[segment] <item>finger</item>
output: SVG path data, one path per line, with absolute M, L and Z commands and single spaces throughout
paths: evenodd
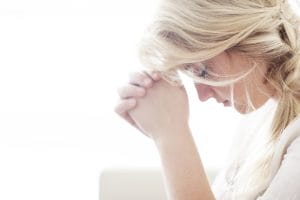
M 161 77 L 159 73 L 159 72 L 154 71 L 150 72 L 144 71 L 145 74 L 155 82 L 156 81 L 157 81 L 161 79 Z
M 131 98 L 129 99 L 120 99 L 116 106 L 115 107 L 115 112 L 122 117 L 123 117 L 127 114 L 129 110 L 134 109 L 137 103 L 137 101 L 135 99 Z
M 148 88 L 152 87 L 154 82 L 152 78 L 145 73 L 143 72 L 134 72 L 136 73 L 131 73 L 129 76 L 129 82 L 134 85 L 143 87 Z
M 118 93 L 121 99 L 126 99 L 134 97 L 141 97 L 145 95 L 146 94 L 146 90 L 142 87 L 130 84 L 128 84 L 124 86 L 119 88 L 118 91 Z
M 144 131 L 138 127 L 136 123 L 135 122 L 128 113 L 127 113 L 123 119 L 124 119 L 134 127 L 140 131 L 140 132 L 144 133 Z
M 126 114 L 123 115 L 125 116 L 121 117 L 130 124 L 135 127 L 138 128 L 135 124 L 135 122 L 130 116 L 127 112 Z
M 137 103 L 135 99 L 128 99 L 124 100 L 120 100 L 120 101 L 115 108 L 115 112 L 122 118 L 130 124 L 136 128 L 141 131 L 141 129 L 136 125 L 134 120 L 132 118 L 128 113 L 128 111 L 133 109 L 134 108 L 135 108 Z

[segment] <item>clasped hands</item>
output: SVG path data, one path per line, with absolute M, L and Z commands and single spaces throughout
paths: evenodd
M 183 86 L 174 86 L 162 79 L 158 73 L 137 72 L 130 75 L 128 83 L 118 89 L 118 92 L 120 99 L 115 108 L 115 112 L 129 123 L 154 140 L 168 139 L 173 134 L 178 133 L 178 131 L 188 127 L 189 110 L 187 94 Z

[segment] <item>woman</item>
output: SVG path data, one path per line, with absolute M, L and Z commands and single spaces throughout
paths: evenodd
M 214 199 L 239 199 L 281 200 L 300 199 L 300 120 L 299 116 L 300 108 L 300 54 L 299 19 L 287 1 L 281 0 L 246 0 L 242 1 L 234 0 L 163 0 L 160 6 L 155 19 L 141 43 L 140 50 L 140 58 L 143 64 L 149 69 L 148 73 L 135 73 L 130 78 L 130 82 L 119 90 L 120 100 L 115 109 L 118 114 L 153 140 L 159 152 L 162 162 L 169 198 L 173 200 Z M 216 183 L 211 187 L 208 182 L 188 124 L 189 109 L 187 96 L 184 87 L 181 86 L 177 71 L 182 72 L 193 78 L 200 101 L 205 101 L 210 98 L 214 98 L 225 106 L 232 106 L 239 112 L 245 114 L 262 107 L 268 100 L 276 101 L 276 106 L 272 120 L 272 126 L 256 133 L 258 139 L 248 140 L 232 162 L 218 177 Z M 258 152 L 256 142 L 261 145 Z

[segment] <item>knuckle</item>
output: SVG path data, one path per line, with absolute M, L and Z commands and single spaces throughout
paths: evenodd
M 134 72 L 136 73 L 131 73 L 130 77 L 129 78 L 131 83 L 140 84 L 142 83 L 145 78 L 147 78 L 147 77 L 144 73 L 138 72 Z
M 118 89 L 117 87 L 117 92 L 120 96 L 121 95 L 124 88 L 123 87 L 119 87 Z
M 132 90 L 132 85 L 128 85 L 121 87 L 118 91 L 118 93 L 121 99 L 122 98 L 127 98 L 131 96 Z
M 120 114 L 120 111 L 118 106 L 115 106 L 114 111 L 115 113 Z
M 134 99 L 126 99 L 124 100 L 120 100 L 120 102 L 115 106 L 114 111 L 118 114 L 122 116 L 126 113 L 131 109 L 134 108 L 134 107 L 136 103 Z
M 123 102 L 120 100 L 116 105 L 114 108 L 114 111 L 119 114 L 123 113 L 122 112 Z

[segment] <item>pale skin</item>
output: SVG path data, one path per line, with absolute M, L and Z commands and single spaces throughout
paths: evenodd
M 129 83 L 119 89 L 120 102 L 115 106 L 115 111 L 123 118 L 153 140 L 157 148 L 160 155 L 166 182 L 168 196 L 170 200 L 208 200 L 215 199 L 207 179 L 202 162 L 193 139 L 188 123 L 189 113 L 188 98 L 184 87 L 180 87 L 172 86 L 164 80 L 160 78 L 157 73 L 145 73 L 139 72 L 131 75 Z M 200 100 L 205 101 L 210 98 L 214 98 L 217 102 L 222 103 L 226 106 L 234 105 L 234 107 L 238 112 L 243 113 L 249 112 L 246 108 L 247 103 L 246 90 L 255 108 L 259 108 L 270 98 L 275 96 L 274 89 L 264 82 L 264 74 L 267 70 L 266 65 L 261 65 L 259 70 L 254 70 L 246 77 L 234 84 L 234 103 L 231 102 L 231 91 L 229 86 L 218 87 L 201 84 L 194 84 Z M 204 63 L 215 73 L 228 75 L 237 73 L 249 69 L 252 65 L 249 64 L 248 60 L 238 54 L 224 52 Z

